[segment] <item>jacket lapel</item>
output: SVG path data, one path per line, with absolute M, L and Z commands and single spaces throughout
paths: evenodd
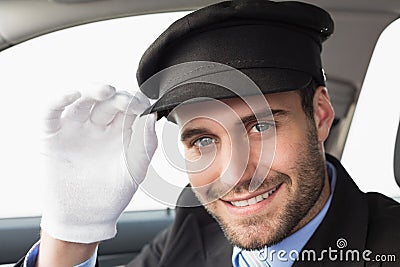
M 159 266 L 173 266 L 198 267 L 231 266 L 232 247 L 225 237 L 218 224 L 198 201 L 190 187 L 186 187 L 178 199 L 176 211 L 176 218 L 166 245 L 166 253 L 164 253 Z M 190 203 L 191 208 L 180 207 L 188 204 Z
M 200 227 L 194 215 L 190 214 L 183 221 L 179 230 L 174 232 L 174 237 L 169 239 L 169 240 L 159 266 L 178 266 L 176 267 L 185 266 L 195 267 L 218 266 L 230 266 L 231 264 L 232 247 L 227 241 L 217 223 L 209 224 L 203 227 Z
M 213 223 L 208 225 L 202 229 L 203 243 L 206 250 L 206 257 L 205 266 L 232 266 L 232 256 L 233 248 L 231 244 L 227 240 L 220 227 L 217 223 Z

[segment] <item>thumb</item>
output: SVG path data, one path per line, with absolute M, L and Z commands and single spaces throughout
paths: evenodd
M 129 145 L 126 149 L 125 153 L 126 163 L 130 174 L 134 181 L 139 184 L 143 181 L 146 175 L 149 165 L 158 145 L 158 140 L 156 134 L 155 128 L 156 118 L 156 114 L 151 114 L 144 116 L 137 116 L 132 128 L 132 132 Z

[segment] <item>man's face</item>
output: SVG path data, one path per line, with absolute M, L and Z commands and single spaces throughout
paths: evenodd
M 265 95 L 274 116 L 267 112 L 256 117 L 253 113 L 260 113 L 256 106 L 251 109 L 240 97 L 221 101 L 226 105 L 216 105 L 203 103 L 191 104 L 176 112 L 177 123 L 181 128 L 181 137 L 188 162 L 199 162 L 199 169 L 188 171 L 191 184 L 197 196 L 211 215 L 215 217 L 222 227 L 226 236 L 233 244 L 246 249 L 256 249 L 279 242 L 308 221 L 320 210 L 314 207 L 322 207 L 330 193 L 326 183 L 325 161 L 317 127 L 315 121 L 306 117 L 301 105 L 301 98 L 297 92 L 289 92 Z M 253 178 L 258 179 L 260 186 L 254 190 L 248 190 Z

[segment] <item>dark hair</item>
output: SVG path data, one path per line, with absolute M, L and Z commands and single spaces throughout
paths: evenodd
M 301 98 L 301 102 L 303 110 L 308 118 L 313 120 L 314 119 L 314 115 L 313 100 L 315 92 L 318 86 L 314 80 L 313 80 L 304 88 L 296 91 L 299 93 L 299 94 Z

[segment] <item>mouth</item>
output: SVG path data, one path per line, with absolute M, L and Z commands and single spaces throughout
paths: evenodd
M 279 185 L 266 192 L 258 195 L 254 197 L 248 199 L 236 201 L 230 201 L 229 203 L 234 206 L 239 207 L 244 207 L 248 206 L 253 205 L 262 201 L 269 198 L 279 187 L 281 185 Z
M 282 184 L 280 184 L 272 188 L 267 191 L 254 196 L 248 196 L 247 198 L 243 197 L 244 198 L 238 198 L 234 200 L 222 200 L 229 212 L 233 215 L 243 216 L 247 216 L 258 213 L 261 211 L 271 203 L 281 187 Z

